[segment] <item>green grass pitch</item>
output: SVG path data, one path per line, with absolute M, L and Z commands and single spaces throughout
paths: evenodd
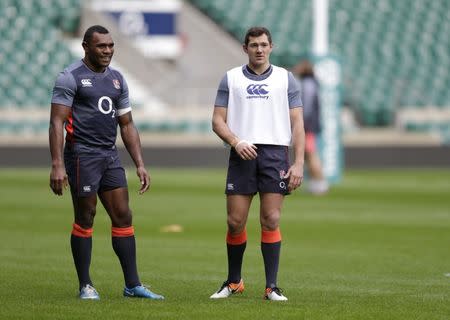
M 49 170 L 13 169 L 0 169 L 0 319 L 269 319 L 450 319 L 450 170 L 348 170 L 340 183 L 327 196 L 315 197 L 299 190 L 286 199 L 281 222 L 283 242 L 278 283 L 289 299 L 285 304 L 263 301 L 264 274 L 259 242 L 258 201 L 255 197 L 248 224 L 248 242 L 243 268 L 246 290 L 243 294 L 219 301 L 212 301 L 208 298 L 226 278 L 224 170 L 152 169 L 152 190 L 141 197 L 137 193 L 138 182 L 133 169 L 128 169 L 131 207 L 133 211 L 141 280 L 166 297 L 165 302 L 122 298 L 123 279 L 118 261 L 111 247 L 109 218 L 99 204 L 94 228 L 92 274 L 93 281 L 101 296 L 101 301 L 81 301 L 77 299 L 77 281 L 70 251 L 69 238 L 73 219 L 69 193 L 61 197 L 53 196 L 48 186 Z M 161 232 L 162 227 L 173 224 L 181 225 L 184 232 L 174 233 Z

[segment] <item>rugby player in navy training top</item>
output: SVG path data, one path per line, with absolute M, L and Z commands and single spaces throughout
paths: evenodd
M 109 66 L 114 52 L 114 43 L 108 29 L 97 25 L 89 28 L 85 32 L 82 44 L 85 53 L 84 58 L 70 65 L 57 77 L 52 96 L 49 135 L 49 140 L 52 163 L 50 178 L 50 187 L 56 195 L 62 195 L 65 188 L 70 184 L 74 213 L 74 220 L 71 236 L 71 249 L 79 281 L 79 298 L 84 299 L 99 299 L 99 295 L 94 287 L 89 273 L 91 258 L 93 225 L 96 212 L 97 195 L 111 219 L 112 225 L 112 246 L 119 259 L 124 274 L 125 286 L 123 293 L 124 297 L 137 297 L 161 300 L 165 297 L 154 293 L 142 284 L 137 273 L 135 239 L 125 171 L 120 162 L 115 144 L 118 124 L 123 142 L 136 166 L 141 185 L 138 193 L 143 194 L 150 187 L 150 177 L 144 166 L 139 135 L 133 121 L 129 101 L 127 84 L 121 73 Z M 67 133 L 64 146 L 64 126 Z

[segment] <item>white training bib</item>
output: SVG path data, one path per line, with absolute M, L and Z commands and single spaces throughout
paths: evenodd
M 239 137 L 253 144 L 261 144 L 282 145 L 289 146 L 291 142 L 291 128 L 288 97 L 288 73 L 285 69 L 272 65 L 272 73 L 265 79 L 261 81 L 256 81 L 248 78 L 243 74 L 242 66 L 234 68 L 227 72 L 227 76 L 229 92 L 229 97 L 227 113 L 227 124 L 233 133 Z

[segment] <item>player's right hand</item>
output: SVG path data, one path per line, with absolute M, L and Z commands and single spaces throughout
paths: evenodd
M 53 167 L 50 174 L 50 186 L 53 192 L 57 195 L 63 195 L 63 189 L 67 189 L 68 183 L 68 178 L 66 173 L 64 167 Z
M 238 155 L 244 160 L 251 160 L 256 159 L 257 155 L 256 149 L 258 148 L 254 145 L 250 143 L 245 140 L 242 140 L 237 143 L 235 147 L 234 147 Z
M 145 168 L 146 167 L 138 167 L 136 172 L 138 177 L 139 177 L 140 183 L 140 187 L 139 194 L 142 194 L 148 190 L 150 186 L 150 176 Z

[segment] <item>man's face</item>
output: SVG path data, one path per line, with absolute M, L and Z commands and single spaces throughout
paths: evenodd
M 114 52 L 114 43 L 110 34 L 109 33 L 105 34 L 94 32 L 91 40 L 87 43 L 83 43 L 83 46 L 85 53 L 86 58 L 88 59 L 91 66 L 95 68 L 95 71 L 103 71 L 107 67 L 108 67 L 112 59 Z
M 261 36 L 255 37 L 249 37 L 249 41 L 247 45 L 244 45 L 244 50 L 247 54 L 249 58 L 249 64 L 256 67 L 268 64 L 269 62 L 269 57 L 272 50 L 272 44 L 270 43 L 266 34 L 262 34 Z

